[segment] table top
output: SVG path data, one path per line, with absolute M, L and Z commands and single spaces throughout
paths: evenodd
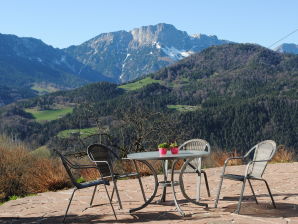
M 210 154 L 208 153 L 210 152 L 202 151 L 184 150 L 180 150 L 178 154 L 172 154 L 169 150 L 166 155 L 162 155 L 158 152 L 160 151 L 143 152 L 135 153 L 128 154 L 127 157 L 128 159 L 141 160 L 166 160 L 181 159 L 185 159 L 203 157 L 204 157 Z

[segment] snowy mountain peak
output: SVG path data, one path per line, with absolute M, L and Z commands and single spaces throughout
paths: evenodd
M 89 65 L 95 70 L 113 79 L 117 82 L 124 82 L 129 81 L 144 75 L 158 70 L 194 53 L 202 50 L 213 45 L 228 43 L 230 41 L 220 40 L 215 36 L 209 36 L 202 34 L 190 36 L 184 31 L 179 30 L 170 24 L 160 23 L 156 25 L 144 26 L 127 31 L 120 31 L 101 34 L 78 46 L 72 46 L 63 50 L 81 62 Z
M 275 50 L 282 53 L 287 53 L 298 54 L 298 45 L 293 43 L 285 43 L 281 45 L 276 48 Z

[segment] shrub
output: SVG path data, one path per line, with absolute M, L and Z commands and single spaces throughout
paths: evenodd
M 295 151 L 291 149 L 286 149 L 284 145 L 280 145 L 277 150 L 277 151 L 275 155 L 271 161 L 271 162 L 275 163 L 282 162 L 293 162 L 295 159 Z
M 33 193 L 43 192 L 48 191 L 54 191 L 64 189 L 72 186 L 69 178 L 64 168 L 59 159 L 35 158 L 34 165 L 32 168 L 28 170 L 27 177 L 25 182 L 28 190 Z
M 51 153 L 49 149 L 48 150 L 47 146 L 42 146 L 38 148 L 31 152 L 31 154 L 33 154 L 35 156 L 43 158 L 49 158 L 51 157 Z
M 212 151 L 210 156 L 205 159 L 203 159 L 203 166 L 206 167 L 220 167 L 224 165 L 225 160 L 229 158 L 230 157 L 235 157 L 242 156 L 235 150 L 232 152 L 224 151 L 217 149 L 213 151 Z M 243 161 L 239 160 L 231 160 L 230 162 L 229 160 L 229 165 L 241 165 Z
M 28 194 L 60 189 L 71 186 L 70 185 L 69 179 L 60 161 L 56 159 L 46 158 L 42 158 L 30 153 L 26 146 L 20 143 L 14 143 L 4 136 L 0 136 L 0 200 L 6 200 L 13 195 L 18 196 L 24 196 Z
M 203 166 L 206 167 L 219 167 L 223 166 L 226 159 L 230 157 L 235 157 L 244 156 L 240 154 L 235 150 L 233 152 L 223 151 L 219 149 L 212 151 L 210 156 L 208 158 L 204 159 L 203 160 Z M 284 145 L 280 145 L 277 150 L 276 154 L 270 162 L 273 163 L 293 162 L 295 159 L 295 151 L 290 149 L 286 149 Z M 228 165 L 243 165 L 242 160 L 232 160 L 230 161 L 229 161 Z
M 99 171 L 97 169 L 93 169 L 89 168 L 91 169 L 82 169 L 80 172 L 81 177 L 79 177 L 86 181 L 89 181 L 97 179 L 100 177 Z
M 1 172 L 0 181 L 0 187 L 1 197 L 4 199 L 8 199 L 8 197 L 15 195 L 22 196 L 29 192 L 25 185 L 25 176 L 28 171 L 32 165 L 30 162 L 30 156 L 27 151 L 23 148 L 19 147 L 11 148 L 6 148 L 1 145 L 0 148 L 0 174 Z
M 127 160 L 125 160 L 115 164 L 114 171 L 118 173 L 131 173 L 136 172 L 135 167 L 132 162 L 133 161 Z M 148 175 L 152 174 L 148 166 L 141 162 L 137 161 L 136 162 L 137 166 L 139 171 L 141 175 Z M 153 166 L 156 172 L 160 173 L 162 169 L 162 165 L 161 161 L 159 161 L 149 160 L 148 163 Z

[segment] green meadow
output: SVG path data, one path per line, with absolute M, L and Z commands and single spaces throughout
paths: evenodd
M 46 84 L 34 83 L 34 85 L 30 88 L 38 92 L 39 94 L 50 93 L 58 91 L 59 89 L 50 84 Z
M 194 111 L 200 109 L 200 106 L 196 106 L 184 105 L 167 105 L 167 108 L 176 110 L 182 112 Z
M 126 90 L 131 91 L 143 88 L 144 86 L 154 83 L 161 83 L 161 81 L 160 80 L 156 80 L 149 77 L 148 77 L 146 78 L 145 78 L 141 80 L 134 82 L 119 86 L 119 88 L 122 88 Z
M 74 134 L 78 134 L 79 133 L 82 138 L 87 137 L 91 135 L 97 134 L 98 133 L 98 129 L 95 127 L 91 128 L 77 129 L 69 129 L 61 131 L 56 135 L 60 138 L 67 138 Z
M 46 121 L 50 121 L 58 119 L 68 114 L 73 112 L 73 108 L 71 107 L 63 107 L 65 108 L 57 109 L 43 110 L 39 110 L 36 108 L 29 108 L 25 109 L 26 112 L 31 113 L 36 120 L 36 121 L 41 122 Z

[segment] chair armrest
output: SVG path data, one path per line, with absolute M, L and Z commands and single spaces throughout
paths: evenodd
M 120 158 L 120 160 L 127 160 L 132 161 L 134 159 L 126 158 Z
M 80 157 L 85 156 L 88 154 L 84 151 L 80 151 L 82 152 L 67 153 L 64 153 L 63 156 L 67 157 L 71 156 L 75 156 Z M 55 150 L 56 152 L 58 151 L 56 150 Z
M 254 160 L 249 163 L 258 162 L 267 162 L 271 160 Z
M 70 167 L 74 169 L 83 169 L 94 168 L 98 168 L 96 166 L 88 165 L 79 165 L 73 164 L 71 165 L 69 164 Z
M 224 175 L 226 167 L 227 167 L 229 161 L 232 160 L 241 159 L 242 160 L 245 158 L 243 157 L 231 157 L 225 160 L 222 172 L 222 177 Z
M 104 163 L 108 165 L 109 165 L 109 162 L 107 161 L 101 161 L 91 160 L 92 162 L 97 163 Z

